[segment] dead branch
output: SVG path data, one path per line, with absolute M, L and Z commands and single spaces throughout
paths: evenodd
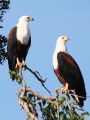
M 55 105 L 56 105 L 55 98 L 49 97 L 45 97 L 42 95 L 41 95 L 37 92 L 29 87 L 30 88 L 26 88 L 27 92 L 28 92 L 33 95 L 37 97 L 39 99 L 41 99 L 47 101 L 47 103 L 51 103 Z
M 38 81 L 42 83 L 42 84 L 45 83 L 46 79 L 44 80 L 43 80 L 41 75 L 40 75 L 38 71 L 35 71 L 31 69 L 26 65 L 23 67 L 28 70 L 30 72 L 36 77 Z
M 44 84 L 46 80 L 47 79 L 43 80 L 43 79 L 39 72 L 37 71 L 35 71 L 31 69 L 25 64 L 24 68 L 26 69 L 34 75 L 39 82 L 41 82 L 42 86 L 46 89 L 49 94 L 51 95 L 51 93 Z
M 84 98 L 84 97 L 77 95 L 76 96 L 75 90 L 69 90 L 70 95 L 75 96 L 73 97 L 83 98 Z M 71 94 L 71 92 L 72 92 L 72 93 Z

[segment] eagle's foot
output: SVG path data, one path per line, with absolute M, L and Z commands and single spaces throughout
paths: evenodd
M 23 59 L 21 63 L 17 57 L 17 59 L 16 68 L 20 67 L 21 69 L 24 65 L 25 67 L 25 63 Z
M 69 91 L 68 88 L 68 83 L 66 83 L 65 86 L 62 87 L 61 90 L 62 93 L 67 93 Z

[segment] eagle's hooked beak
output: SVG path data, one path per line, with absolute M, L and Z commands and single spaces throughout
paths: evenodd
M 28 21 L 34 21 L 34 18 L 31 17 L 27 17 Z
M 68 36 L 65 36 L 64 39 L 66 41 L 70 40 Z

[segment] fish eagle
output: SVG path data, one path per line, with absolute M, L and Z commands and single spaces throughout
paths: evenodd
M 25 61 L 29 48 L 31 45 L 31 36 L 28 22 L 31 21 L 35 20 L 31 17 L 29 16 L 21 16 L 19 19 L 18 24 L 12 28 L 9 34 L 8 39 L 7 52 L 8 60 L 9 70 L 12 72 L 13 71 L 17 73 L 19 72 L 19 68 L 23 66 L 24 64 L 25 66 Z M 15 78 L 13 77 L 12 79 L 14 80 Z
M 59 80 L 63 85 L 62 91 L 65 92 L 67 90 L 74 90 L 76 95 L 77 95 L 78 101 L 78 105 L 81 107 L 83 107 L 84 103 L 84 100 L 86 100 L 86 93 L 84 81 L 82 74 L 78 65 L 71 55 L 69 55 L 69 53 L 67 51 L 66 43 L 69 39 L 69 37 L 62 35 L 64 36 L 61 36 L 57 39 L 56 46 L 53 56 L 53 65 L 54 71 Z M 76 100 L 75 96 L 71 96 L 75 99 Z

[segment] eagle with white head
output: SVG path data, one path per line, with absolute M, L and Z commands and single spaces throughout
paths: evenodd
M 31 17 L 29 16 L 21 16 L 19 19 L 18 24 L 12 28 L 9 34 L 8 39 L 7 51 L 8 57 L 9 70 L 12 72 L 13 71 L 18 72 L 19 68 L 24 66 L 22 65 L 25 65 L 25 61 L 29 48 L 31 45 L 31 35 L 28 22 L 31 21 L 35 20 Z M 16 78 L 12 77 L 13 80 Z
M 77 95 L 78 102 L 79 106 L 83 107 L 84 103 L 84 100 L 86 100 L 86 91 L 83 77 L 81 73 L 80 69 L 78 65 L 71 55 L 69 55 L 69 53 L 67 51 L 66 43 L 69 39 L 70 38 L 64 35 L 62 36 L 60 36 L 57 40 L 55 50 L 53 56 L 53 65 L 54 71 L 59 80 L 63 85 L 63 89 L 62 89 L 64 92 L 68 90 L 74 90 L 76 95 Z M 72 97 L 76 100 L 75 96 L 72 95 Z

